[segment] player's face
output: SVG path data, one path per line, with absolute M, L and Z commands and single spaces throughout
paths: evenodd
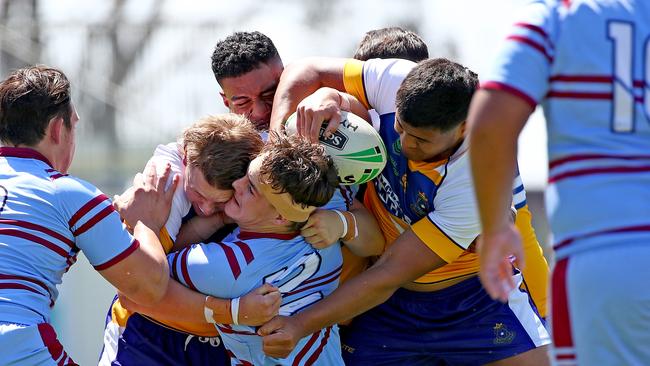
M 464 137 L 465 123 L 449 131 L 443 132 L 430 128 L 422 128 L 414 127 L 400 120 L 396 116 L 394 126 L 395 131 L 400 135 L 400 139 L 402 154 L 408 159 L 412 161 L 436 161 L 446 159 L 451 155 L 462 141 Z
M 247 229 L 269 225 L 279 215 L 277 211 L 262 194 L 257 189 L 247 175 L 235 181 L 233 185 L 235 192 L 232 198 L 225 206 L 224 212 L 238 224 L 242 228 Z
M 71 103 L 71 109 L 70 122 L 71 126 L 69 129 L 64 126 L 62 133 L 62 146 L 63 150 L 60 162 L 60 167 L 55 167 L 62 173 L 67 173 L 68 170 L 72 162 L 76 148 L 76 127 L 79 121 L 79 117 L 76 111 L 76 108 Z
M 199 168 L 192 166 L 187 166 L 185 170 L 184 189 L 186 194 L 198 216 L 208 216 L 218 211 L 222 211 L 225 204 L 231 197 L 233 190 L 225 190 L 216 188 L 210 185 L 206 180 L 204 175 Z
M 268 130 L 270 121 L 272 103 L 275 93 L 283 68 L 282 62 L 278 57 L 268 63 L 262 64 L 257 68 L 243 75 L 236 77 L 224 78 L 219 81 L 223 91 L 221 94 L 224 104 L 231 112 L 243 115 L 250 119 L 254 124 L 258 130 Z

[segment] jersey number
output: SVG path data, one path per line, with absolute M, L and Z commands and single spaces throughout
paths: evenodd
M 634 119 L 636 98 L 634 93 L 635 87 L 641 87 L 644 93 L 643 98 L 645 115 L 648 120 L 650 117 L 650 38 L 647 39 L 642 51 L 643 55 L 644 79 L 640 85 L 636 85 L 633 76 L 633 68 L 635 47 L 634 46 L 634 27 L 632 23 L 617 21 L 612 21 L 608 23 L 608 38 L 613 42 L 614 54 L 613 108 L 612 117 L 612 131 L 619 133 L 627 133 L 634 132 Z
M 321 264 L 321 258 L 318 253 L 314 252 L 305 255 L 291 265 L 264 277 L 263 282 L 278 287 L 283 297 L 290 294 L 299 287 L 304 284 L 317 273 Z M 282 305 L 279 311 L 280 315 L 289 316 L 323 298 L 322 292 L 310 292 L 304 296 Z

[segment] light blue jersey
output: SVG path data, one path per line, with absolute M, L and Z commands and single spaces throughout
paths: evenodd
M 279 314 L 288 316 L 300 311 L 330 294 L 337 287 L 342 264 L 340 246 L 334 245 L 322 250 L 315 250 L 298 234 L 266 234 L 246 232 L 239 232 L 232 240 L 219 243 L 198 244 L 169 255 L 168 259 L 173 277 L 191 289 L 220 298 L 236 298 L 246 294 L 265 283 L 269 283 L 279 287 L 283 297 Z M 266 358 L 262 350 L 262 338 L 257 335 L 255 327 L 218 324 L 218 328 L 225 346 L 231 354 L 233 365 L 343 365 L 337 326 L 328 327 L 302 339 L 287 359 Z
M 538 1 L 532 2 L 514 26 L 491 71 L 485 75 L 482 88 L 504 90 L 522 98 L 533 107 L 539 103 L 543 107 L 546 118 L 549 143 L 549 186 L 547 192 L 547 208 L 554 236 L 557 259 L 586 249 L 618 243 L 650 242 L 650 2 L 630 0 L 613 1 Z
M 61 284 L 63 274 L 75 263 L 78 252 L 82 249 L 92 265 L 98 270 L 106 269 L 127 256 L 139 246 L 138 242 L 128 233 L 107 197 L 92 185 L 79 179 L 60 173 L 53 169 L 45 157 L 31 149 L 2 147 L 0 151 L 0 322 L 30 325 L 49 322 L 51 309 L 58 295 L 56 285 Z

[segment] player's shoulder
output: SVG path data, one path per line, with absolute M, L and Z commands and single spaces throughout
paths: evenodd
M 104 193 L 91 183 L 85 180 L 69 174 L 64 174 L 52 180 L 53 193 L 56 194 L 60 203 L 67 206 L 75 206 L 82 205 L 90 201 L 100 199 L 105 200 L 109 199 L 103 194 Z

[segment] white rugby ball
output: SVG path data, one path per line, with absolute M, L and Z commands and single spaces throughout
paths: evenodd
M 327 123 L 322 124 L 319 134 L 319 143 L 325 147 L 327 152 L 332 158 L 338 171 L 340 183 L 344 185 L 363 184 L 377 177 L 386 165 L 387 155 L 385 146 L 378 132 L 366 121 L 353 113 L 341 111 L 342 120 L 337 130 L 327 139 L 323 136 Z M 297 113 L 293 113 L 286 121 L 285 128 L 289 135 L 297 133 Z

